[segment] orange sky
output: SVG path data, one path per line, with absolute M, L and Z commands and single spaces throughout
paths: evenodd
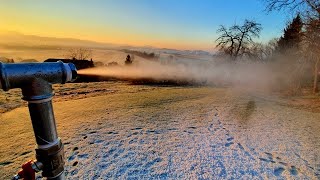
M 0 18 L 1 26 L 0 30 L 5 31 L 13 31 L 29 35 L 36 35 L 52 37 L 56 37 L 75 38 L 79 39 L 110 43 L 140 46 L 151 46 L 167 48 L 213 50 L 215 46 L 216 32 L 220 24 L 231 24 L 235 22 L 235 18 L 241 20 L 245 18 L 257 17 L 263 20 L 268 16 L 258 14 L 260 10 L 255 12 L 242 10 L 238 8 L 242 3 L 235 0 L 231 6 L 228 2 L 218 0 L 216 1 L 204 0 L 200 3 L 194 0 L 178 1 L 170 1 L 166 0 L 160 1 L 134 0 L 119 0 L 115 1 L 109 0 L 104 1 L 100 0 L 84 1 L 86 0 L 70 0 L 66 1 L 60 0 L 51 1 L 35 0 L 24 1 L 10 0 L 10 1 L 0 1 Z M 261 38 L 267 39 L 276 34 L 280 33 L 283 27 L 283 18 L 274 19 L 266 18 L 273 24 L 272 29 L 265 32 L 266 36 Z M 250 5 L 256 7 L 256 0 L 248 0 L 246 6 Z M 235 10 L 240 11 L 236 14 L 223 14 L 228 11 L 236 13 Z

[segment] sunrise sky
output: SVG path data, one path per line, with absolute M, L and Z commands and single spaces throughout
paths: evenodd
M 267 14 L 264 10 L 264 4 L 262 0 L 30 0 L 26 1 L 22 0 L 2 0 L 0 3 L 0 31 L 12 31 L 30 35 L 36 35 L 52 37 L 65 37 L 102 42 L 140 46 L 151 46 L 167 48 L 186 49 L 198 49 L 209 50 L 214 48 L 214 41 L 217 37 L 216 31 L 220 24 L 229 25 L 236 23 L 242 23 L 245 18 L 253 19 L 262 24 L 263 28 L 261 35 L 260 41 L 264 42 L 273 37 L 277 37 L 281 35 L 282 30 L 290 16 L 279 12 L 275 12 Z

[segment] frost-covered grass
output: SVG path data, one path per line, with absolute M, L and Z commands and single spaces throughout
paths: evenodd
M 285 178 L 296 179 L 319 179 L 320 165 L 320 120 L 320 114 L 316 112 L 311 112 L 288 105 L 288 100 L 237 91 L 225 88 L 201 87 L 166 87 L 135 85 L 128 85 L 121 83 L 88 83 L 63 86 L 59 87 L 54 105 L 59 135 L 65 144 L 66 162 L 66 174 L 69 179 L 125 179 L 129 178 L 136 179 L 146 178 L 165 179 L 232 179 L 252 179 L 256 178 L 269 179 Z M 1 142 L 0 151 L 0 178 L 8 178 L 16 172 L 21 164 L 27 160 L 34 157 L 34 138 L 26 106 L 1 114 L 0 137 Z M 87 93 L 74 93 L 78 91 Z

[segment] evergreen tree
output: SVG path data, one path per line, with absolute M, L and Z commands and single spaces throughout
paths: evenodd
M 303 23 L 301 18 L 299 14 L 292 20 L 292 22 L 284 29 L 284 33 L 283 36 L 279 38 L 277 50 L 281 53 L 284 53 L 288 51 L 289 50 L 297 50 L 301 47 L 300 46 L 302 39 L 302 31 Z

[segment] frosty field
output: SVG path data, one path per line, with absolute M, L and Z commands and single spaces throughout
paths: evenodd
M 69 84 L 65 86 L 55 86 L 56 92 L 54 107 L 58 129 L 58 133 L 65 145 L 66 174 L 68 179 L 320 179 L 320 112 L 292 105 L 287 99 L 225 88 L 184 86 L 178 87 L 169 87 L 134 85 L 115 82 L 102 82 L 83 84 Z M 4 95 L 12 101 L 10 107 L 0 104 L 2 109 L 0 131 L 0 179 L 8 179 L 17 172 L 22 163 L 29 159 L 34 159 L 34 151 L 35 143 L 28 111 L 24 104 L 17 100 L 18 91 L 11 91 Z

